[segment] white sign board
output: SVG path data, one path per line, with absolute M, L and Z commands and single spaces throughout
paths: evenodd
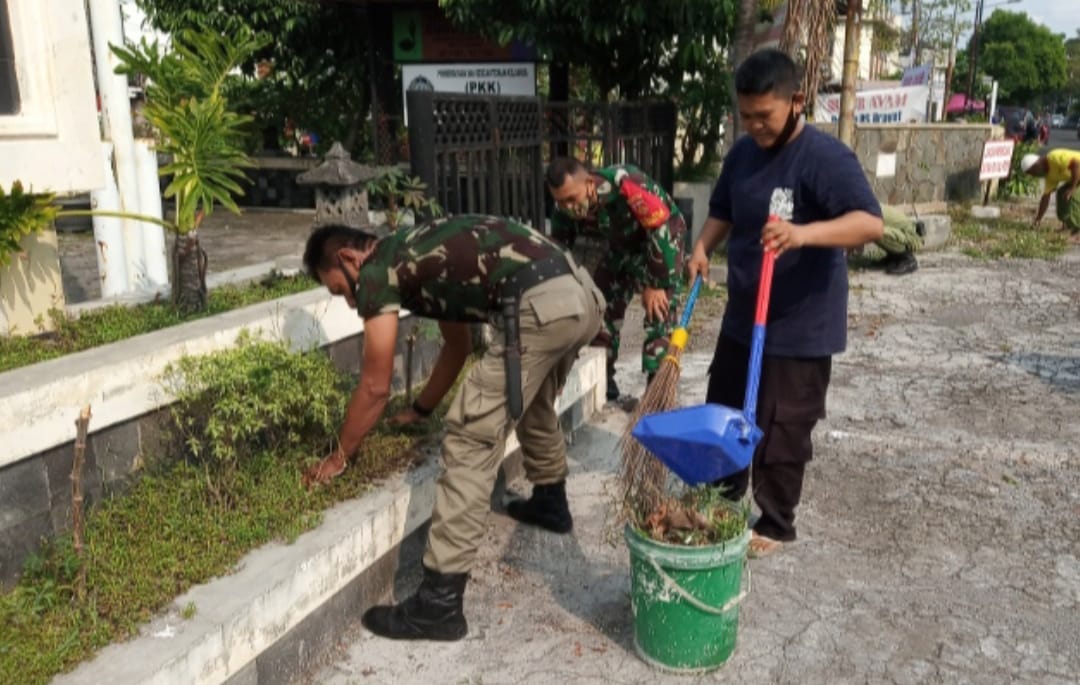
M 896 153 L 878 153 L 876 163 L 876 176 L 879 178 L 886 178 L 895 177 L 896 173 L 896 161 L 897 157 Z
M 535 63 L 452 63 L 448 64 L 402 64 L 403 99 L 409 90 L 425 90 L 444 93 L 475 95 L 536 96 Z M 404 108 L 407 123 L 407 101 Z
M 1011 170 L 1011 166 L 1014 144 L 1014 140 L 1005 140 L 1003 141 L 987 141 L 984 145 L 979 177 L 979 181 L 1004 178 L 1008 177 Z
M 863 91 L 856 94 L 856 107 L 855 114 L 856 122 L 862 124 L 881 124 L 920 123 L 925 122 L 927 104 L 929 97 L 929 86 L 915 86 Z M 839 122 L 840 94 L 819 94 L 815 103 L 814 118 L 816 122 Z

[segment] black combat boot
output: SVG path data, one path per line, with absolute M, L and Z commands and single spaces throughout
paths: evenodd
M 376 635 L 392 639 L 454 641 L 459 640 L 467 634 L 467 624 L 463 611 L 463 597 L 467 579 L 467 573 L 443 574 L 425 568 L 423 580 L 416 593 L 396 606 L 375 606 L 363 614 L 362 625 Z
M 885 272 L 890 275 L 904 275 L 912 273 L 918 269 L 918 263 L 916 257 L 912 252 L 909 251 L 899 255 L 890 256 L 890 260 L 885 269 Z
M 513 518 L 524 523 L 537 526 L 556 533 L 570 533 L 573 527 L 573 523 L 566 496 L 565 481 L 547 485 L 535 485 L 531 497 L 527 500 L 515 500 L 508 503 L 507 512 Z

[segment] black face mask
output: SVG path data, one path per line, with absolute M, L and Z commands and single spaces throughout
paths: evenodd
M 795 131 L 798 125 L 799 117 L 795 112 L 793 104 L 789 112 L 788 120 L 776 141 L 773 145 L 767 149 L 774 152 L 779 150 L 788 143 Z
M 350 276 L 348 271 L 345 267 L 343 260 L 338 256 L 338 265 L 341 272 L 346 281 L 349 290 L 354 296 L 354 302 L 357 298 L 356 292 L 357 290 L 357 282 Z

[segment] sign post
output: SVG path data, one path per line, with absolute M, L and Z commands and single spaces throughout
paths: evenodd
M 1007 178 L 1011 171 L 1012 158 L 1015 141 L 1009 140 L 987 141 L 984 146 L 979 176 L 979 180 L 986 183 L 983 201 L 983 207 L 988 204 L 990 190 L 993 180 Z

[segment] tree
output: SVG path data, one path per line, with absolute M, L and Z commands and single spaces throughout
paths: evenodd
M 183 310 L 201 310 L 207 306 L 206 266 L 207 257 L 200 244 L 198 230 L 203 219 L 219 205 L 239 214 L 234 196 L 243 194 L 239 182 L 244 180 L 244 169 L 252 164 L 242 149 L 243 130 L 251 118 L 233 112 L 222 92 L 230 73 L 266 43 L 248 30 L 241 29 L 227 37 L 213 30 L 182 30 L 173 36 L 171 49 L 163 52 L 157 42 L 112 48 L 121 63 L 116 72 L 147 77 L 145 116 L 158 136 L 157 150 L 170 160 L 160 171 L 162 176 L 172 177 L 164 196 L 175 198 L 176 209 L 172 227 L 176 235 L 173 252 L 173 302 Z
M 316 132 L 321 152 L 337 139 L 356 157 L 363 156 L 365 126 L 370 108 L 367 43 L 364 16 L 356 6 L 340 2 L 320 3 L 286 0 L 136 0 L 154 28 L 169 33 L 206 26 L 228 36 L 244 30 L 273 39 L 239 66 L 247 77 L 256 74 L 257 64 L 271 68 L 261 79 L 238 79 L 230 81 L 225 92 L 239 109 L 255 117 L 259 135 L 249 149 L 254 150 L 280 138 L 288 117 L 298 129 Z
M 706 147 L 704 153 L 691 155 L 696 165 L 708 161 L 710 141 L 714 141 L 730 102 L 714 96 L 727 80 L 726 48 L 731 44 L 736 14 L 736 0 L 560 0 L 440 0 L 440 5 L 455 25 L 505 44 L 514 39 L 535 43 L 542 57 L 565 64 L 587 69 L 602 98 L 670 97 L 680 103 L 682 117 L 692 148 Z
M 672 73 L 674 66 L 698 67 L 730 43 L 734 17 L 734 0 L 682 0 L 660 3 L 643 0 L 440 0 L 440 5 L 453 22 L 464 29 L 478 32 L 504 45 L 514 39 L 535 43 L 541 54 L 547 58 L 587 67 L 594 81 L 606 97 L 636 98 L 650 93 L 658 78 Z
M 834 0 L 789 0 L 781 44 L 781 48 L 790 54 L 801 57 L 804 71 L 803 89 L 811 107 L 820 88 L 833 47 L 837 17 L 847 13 L 847 3 L 839 3 Z
M 1080 99 L 1080 29 L 1078 29 L 1076 36 L 1065 41 L 1066 55 L 1066 79 L 1063 88 L 1063 93 L 1069 100 Z
M 1019 104 L 1030 103 L 1063 87 L 1066 82 L 1066 57 L 1064 36 L 1055 34 L 1047 27 L 1033 22 L 1026 14 L 997 10 L 983 23 L 978 40 L 978 63 L 985 73 L 998 81 L 999 97 Z

